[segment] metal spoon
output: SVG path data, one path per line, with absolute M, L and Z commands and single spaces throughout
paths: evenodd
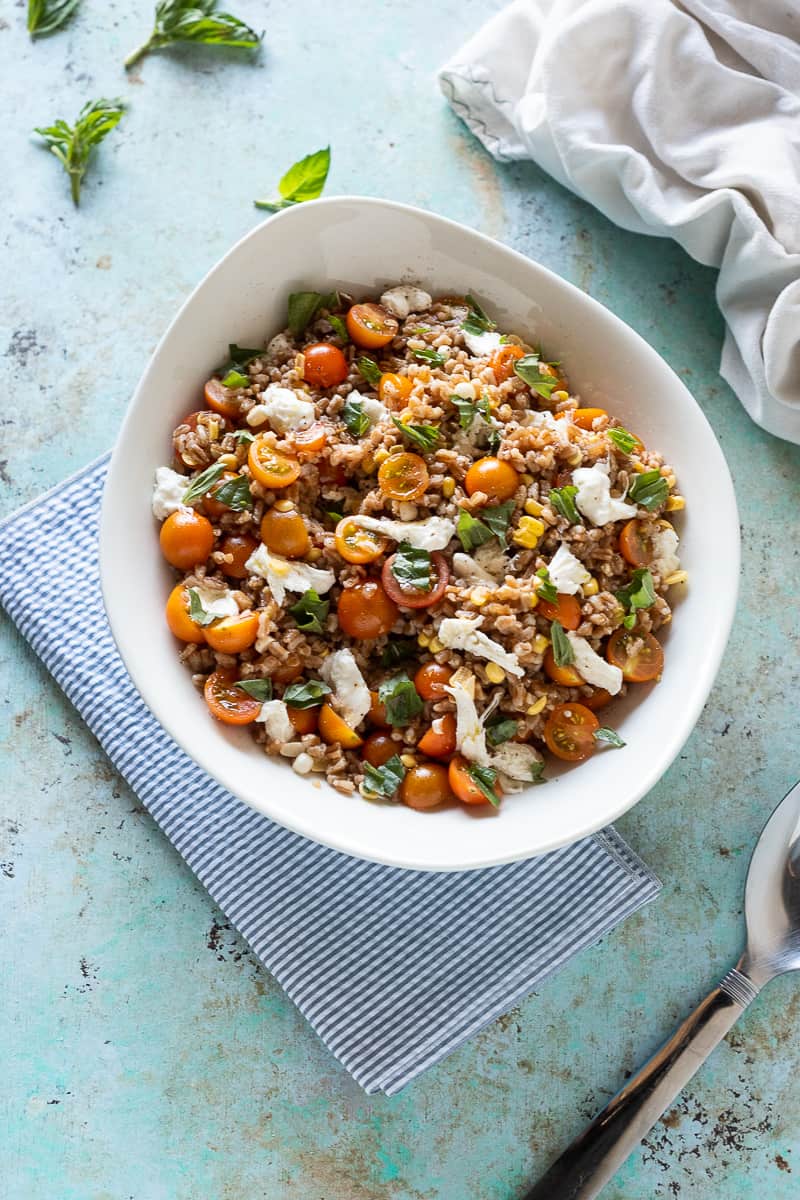
M 654 1056 L 640 1070 L 550 1168 L 544 1177 L 526 1195 L 524 1200 L 590 1200 L 599 1193 L 766 984 L 780 974 L 800 968 L 800 782 L 791 789 L 769 818 L 757 843 L 750 862 L 745 893 L 746 949 L 737 963 Z

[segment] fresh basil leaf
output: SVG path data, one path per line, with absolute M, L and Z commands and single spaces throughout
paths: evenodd
M 237 389 L 249 386 L 250 381 L 248 376 L 244 374 L 240 371 L 232 368 L 221 381 L 223 387 L 233 389 Z
M 350 341 L 347 331 L 345 319 L 338 315 L 329 313 L 327 319 L 337 335 L 345 344 Z
M 338 524 L 343 518 L 343 513 L 338 512 L 333 510 L 326 510 L 326 515 L 334 524 Z
M 429 452 L 435 448 L 439 440 L 440 434 L 438 428 L 428 425 L 419 425 L 405 424 L 392 414 L 392 420 L 398 430 L 414 444 L 424 451 Z
M 491 530 L 481 520 L 476 518 L 466 510 L 462 509 L 459 514 L 456 527 L 456 532 L 461 542 L 463 549 L 468 553 L 490 540 L 493 535 Z
M 543 775 L 545 764 L 543 761 L 538 761 L 533 763 L 531 770 L 531 782 L 535 785 L 546 783 L 546 780 Z
M 489 401 L 485 397 L 477 401 L 469 400 L 454 394 L 449 397 L 459 414 L 459 422 L 461 430 L 468 431 L 471 427 L 477 415 L 481 416 L 488 424 L 491 420 Z
M 519 726 L 519 722 L 513 719 L 505 718 L 498 715 L 485 724 L 485 730 L 488 743 L 494 747 L 498 746 L 512 739 L 517 733 Z
M 628 630 L 632 630 L 636 623 L 636 617 L 635 613 L 631 613 L 623 618 L 622 625 Z
M 494 807 L 499 807 L 500 799 L 496 791 L 497 771 L 493 768 L 472 763 L 467 766 L 467 774 Z
M 657 469 L 635 475 L 628 488 L 627 497 L 636 504 L 651 512 L 662 506 L 667 500 L 669 488 L 666 480 Z
M 495 455 L 499 449 L 502 440 L 500 431 L 497 426 L 493 426 L 490 432 L 488 442 L 488 450 L 491 455 Z
M 445 357 L 433 348 L 424 348 L 412 351 L 413 357 L 420 361 L 426 362 L 433 366 L 443 367 L 447 361 Z
M 288 300 L 288 307 L 287 322 L 290 332 L 295 336 L 300 336 L 319 313 L 322 309 L 335 306 L 338 301 L 338 293 L 319 293 L 313 291 L 290 293 Z
M 395 666 L 415 656 L 417 652 L 417 642 L 413 639 L 393 638 L 382 651 L 381 658 L 381 665 L 385 667 Z
M 203 627 L 210 625 L 219 618 L 208 612 L 203 606 L 198 591 L 194 588 L 188 589 L 189 602 L 189 616 L 195 623 Z
M 366 761 L 363 765 L 365 790 L 374 795 L 390 798 L 394 796 L 405 777 L 406 771 L 399 756 L 395 754 L 382 765 L 376 768 Z
M 182 502 L 187 505 L 205 496 L 211 487 L 225 471 L 225 466 L 219 463 L 214 463 L 201 472 L 191 483 L 184 493 Z
M 626 744 L 616 731 L 608 727 L 601 727 L 594 731 L 594 738 L 596 742 L 606 745 L 612 748 L 623 748 Z
M 32 39 L 50 35 L 66 23 L 79 4 L 81 0 L 28 0 L 27 27 Z
M 72 126 L 60 118 L 52 126 L 36 127 L 34 131 L 43 138 L 48 148 L 61 163 L 70 180 L 71 196 L 75 206 L 79 206 L 81 185 L 96 147 L 118 123 L 124 114 L 125 107 L 121 100 L 100 99 L 85 103 Z
M 461 326 L 462 331 L 479 336 L 484 333 L 496 330 L 497 326 L 495 322 L 490 319 L 476 299 L 468 293 L 466 300 L 470 311 Z
M 253 507 L 254 501 L 250 490 L 248 477 L 241 475 L 227 481 L 215 490 L 213 498 L 233 511 L 243 511 Z
M 279 181 L 278 188 L 280 199 L 276 201 L 254 201 L 255 206 L 260 209 L 276 212 L 295 204 L 318 198 L 322 194 L 330 168 L 331 152 L 329 146 L 299 160 L 292 165 Z
M 627 614 L 635 617 L 636 610 L 648 608 L 655 602 L 656 596 L 653 579 L 648 568 L 636 568 L 632 574 L 631 581 L 624 587 L 616 593 L 616 597 L 622 605 Z M 635 620 L 630 625 L 626 624 L 626 628 L 631 628 Z
M 567 485 L 563 487 L 551 489 L 548 498 L 550 504 L 558 513 L 572 524 L 582 524 L 582 517 L 577 509 L 574 498 L 578 492 L 578 488 L 572 485 Z
M 551 624 L 551 638 L 554 661 L 558 667 L 571 665 L 575 660 L 574 650 L 561 624 L 554 620 Z
M 240 430 L 235 434 L 236 442 L 248 444 L 254 440 L 254 436 L 249 430 Z
M 324 697 L 331 693 L 331 688 L 322 681 L 312 679 L 305 682 L 298 681 L 288 685 L 283 694 L 283 699 L 286 704 L 295 708 L 303 708 L 315 707 L 323 703 Z
M 640 445 L 639 439 L 628 431 L 621 427 L 615 427 L 606 431 L 609 438 L 618 450 L 626 455 L 630 455 L 635 448 Z
M 355 364 L 359 372 L 365 380 L 373 389 L 377 389 L 381 378 L 382 373 L 376 362 L 368 356 L 362 355 L 355 360 Z
M 149 52 L 183 42 L 197 43 L 212 46 L 222 46 L 238 49 L 253 49 L 259 47 L 261 36 L 239 19 L 227 13 L 217 11 L 217 0 L 158 0 L 155 11 L 155 25 L 150 38 L 125 59 L 124 64 L 127 70 Z
M 380 683 L 378 690 L 379 700 L 385 705 L 387 722 L 393 726 L 408 726 L 423 710 L 423 703 L 413 683 L 404 672 Z
M 481 518 L 483 522 L 504 548 L 507 546 L 507 533 L 512 513 L 515 506 L 514 501 L 510 500 L 502 504 L 484 508 L 481 512 Z
M 403 542 L 399 546 L 392 560 L 390 571 L 402 589 L 425 592 L 429 592 L 432 587 L 432 564 L 431 555 L 429 551 L 412 547 L 409 543 Z
M 236 343 L 228 345 L 229 357 L 227 362 L 217 369 L 217 374 L 224 375 L 234 370 L 243 374 L 250 362 L 265 355 L 264 349 L 259 349 L 240 347 Z
M 342 419 L 346 427 L 353 437 L 360 438 L 370 429 L 370 419 L 364 411 L 363 400 L 355 400 L 348 395 L 342 410 Z
M 558 385 L 558 381 L 552 376 L 543 371 L 539 355 L 535 353 L 530 353 L 514 361 L 514 372 L 535 392 L 544 398 L 549 399 L 553 391 Z
M 549 572 L 545 566 L 536 571 L 536 576 L 542 581 L 537 588 L 537 595 L 549 603 L 557 603 L 558 597 L 557 589 L 550 579 Z
M 268 678 L 241 680 L 237 682 L 236 686 L 243 690 L 256 699 L 264 703 L 272 699 L 273 693 L 273 689 L 272 680 Z
M 321 633 L 324 629 L 324 623 L 328 615 L 330 607 L 330 601 L 321 599 L 315 589 L 311 588 L 307 590 L 295 604 L 289 607 L 289 611 L 295 619 L 300 630 L 309 633 Z

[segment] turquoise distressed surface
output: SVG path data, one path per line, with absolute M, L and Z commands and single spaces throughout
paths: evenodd
M 119 64 L 148 31 L 149 7 L 86 4 L 68 32 L 31 47 L 21 6 L 6 7 L 0 25 L 3 74 L 3 293 L 0 321 L 0 490 L 4 514 L 108 448 L 147 356 L 179 302 L 220 254 L 259 219 L 249 200 L 268 193 L 291 160 L 330 141 L 335 155 L 328 191 L 381 195 L 426 206 L 511 243 L 584 288 L 640 331 L 685 379 L 717 431 L 734 476 L 742 515 L 744 571 L 738 619 L 717 685 L 690 741 L 667 776 L 618 827 L 665 881 L 660 899 L 397 1098 L 364 1097 L 224 922 L 4 617 L 0 619 L 0 814 L 0 878 L 5 934 L 0 942 L 3 1194 L 11 1200 L 463 1200 L 508 1200 L 518 1195 L 736 957 L 741 933 L 741 895 L 749 850 L 767 813 L 798 775 L 797 509 L 800 451 L 757 430 L 716 374 L 722 331 L 714 300 L 715 274 L 694 264 L 672 243 L 624 234 L 527 164 L 497 167 L 461 127 L 436 91 L 433 70 L 498 4 L 468 0 L 364 6 L 238 2 L 232 8 L 268 34 L 257 64 L 204 51 L 153 56 L 126 80 Z M 788 979 L 772 984 L 604 1194 L 610 1200 L 795 1198 L 800 1167 L 800 990 Z M 132 111 L 103 147 L 76 214 L 56 161 L 32 144 L 27 131 L 102 94 L 126 96 Z

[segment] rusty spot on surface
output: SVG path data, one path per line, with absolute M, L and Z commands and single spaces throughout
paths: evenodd
M 675 1109 L 671 1109 L 661 1117 L 661 1124 L 670 1129 L 674 1129 L 680 1124 L 681 1116 L 679 1112 Z
M 99 257 L 96 262 L 96 269 L 106 270 L 110 269 L 112 262 L 112 258 L 110 254 L 104 254 Z
M 719 855 L 722 857 L 730 857 L 731 851 L 729 848 L 720 846 L 718 850 Z
M 789 1173 L 791 1173 L 791 1168 L 787 1160 L 779 1153 L 775 1155 L 775 1162 L 779 1170 Z

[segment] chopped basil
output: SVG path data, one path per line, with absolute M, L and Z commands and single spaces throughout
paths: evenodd
M 288 303 L 288 318 L 287 323 L 291 333 L 296 336 L 300 336 L 323 308 L 335 307 L 338 303 L 338 294 L 335 292 L 326 294 L 310 291 L 289 294 Z
M 331 688 L 322 681 L 312 679 L 305 682 L 295 682 L 288 685 L 283 694 L 283 700 L 289 706 L 302 709 L 317 706 L 323 703 L 324 696 L 331 694 Z
M 488 399 L 484 397 L 476 402 L 453 394 L 449 397 L 459 414 L 459 423 L 462 430 L 467 431 L 471 428 L 476 416 L 480 416 L 488 423 L 491 419 Z
M 649 511 L 654 511 L 666 502 L 670 490 L 666 480 L 658 470 L 652 470 L 635 476 L 629 486 L 627 493 L 627 498 Z
M 406 424 L 399 420 L 396 416 L 392 415 L 392 420 L 396 427 L 414 444 L 424 451 L 429 452 L 435 448 L 440 436 L 438 428 L 428 425 L 418 425 Z
M 346 343 L 350 341 L 346 326 L 345 319 L 338 315 L 329 313 L 327 319 L 337 335 L 342 341 Z
M 557 603 L 558 597 L 557 589 L 550 579 L 548 568 L 542 567 L 536 571 L 536 576 L 542 581 L 537 588 L 537 595 L 547 602 L 553 603 Z
M 326 510 L 326 515 L 333 523 L 338 524 L 343 518 L 343 514 L 333 510 Z
M 650 607 L 656 601 L 656 595 L 652 576 L 648 568 L 638 568 L 633 571 L 631 581 L 622 589 L 616 593 L 616 597 L 622 605 L 627 615 L 623 621 L 624 626 L 629 629 L 633 628 L 636 619 L 635 615 L 637 610 Z
M 608 436 L 618 450 L 626 455 L 630 455 L 635 448 L 640 444 L 638 438 L 622 427 L 616 427 L 606 431 Z
M 273 687 L 271 679 L 268 678 L 264 679 L 255 679 L 241 680 L 237 682 L 236 686 L 247 692 L 250 695 L 263 703 L 272 699 L 273 691 Z
M 209 625 L 220 618 L 206 611 L 202 604 L 198 591 L 194 588 L 188 589 L 189 602 L 189 617 L 197 624 L 204 627 Z
M 495 789 L 498 774 L 494 768 L 473 763 L 467 766 L 467 774 L 494 807 L 499 807 L 500 799 Z
M 254 440 L 254 436 L 249 430 L 240 430 L 235 434 L 236 442 L 248 444 Z
M 490 431 L 488 442 L 488 450 L 491 455 L 495 455 L 499 449 L 502 439 L 500 431 L 497 426 L 493 426 Z
M 229 356 L 228 361 L 222 366 L 216 369 L 218 374 L 226 375 L 231 371 L 243 372 L 250 362 L 260 357 L 265 353 L 264 349 L 257 349 L 241 347 L 234 343 L 228 345 Z
M 594 739 L 599 743 L 604 744 L 612 748 L 623 748 L 626 744 L 616 731 L 608 727 L 601 727 L 594 731 Z
M 409 543 L 403 542 L 399 546 L 392 560 L 390 571 L 402 589 L 425 592 L 429 592 L 432 587 L 432 569 L 430 552 L 424 549 L 412 547 Z
M 572 485 L 568 485 L 563 487 L 551 489 L 548 498 L 550 504 L 558 513 L 572 524 L 582 524 L 582 518 L 576 507 L 574 498 L 577 494 L 578 488 Z
M 417 643 L 415 639 L 408 639 L 398 638 L 390 641 L 381 653 L 381 664 L 385 667 L 394 666 L 415 656 L 417 652 Z
M 233 511 L 243 511 L 252 507 L 254 502 L 249 486 L 249 481 L 246 476 L 240 475 L 222 484 L 214 493 L 214 500 L 225 505 Z
M 460 328 L 467 333 L 479 336 L 484 333 L 496 330 L 497 326 L 495 322 L 490 319 L 476 299 L 468 293 L 466 300 L 469 307 L 469 313 Z
M 231 369 L 221 381 L 223 387 L 237 389 L 249 386 L 249 377 L 236 369 Z
M 309 633 L 321 633 L 330 608 L 330 601 L 321 599 L 315 589 L 311 588 L 307 590 L 295 604 L 289 607 L 289 611 L 295 619 L 300 630 Z
M 504 548 L 507 544 L 507 532 L 513 510 L 515 506 L 514 501 L 510 500 L 502 504 L 488 507 L 482 510 L 481 518 L 483 522 L 496 537 Z
M 257 208 L 275 212 L 298 203 L 318 198 L 322 194 L 330 167 L 331 153 L 329 146 L 304 157 L 293 164 L 279 181 L 278 188 L 280 199 L 275 201 L 253 201 Z
M 447 361 L 445 357 L 433 348 L 427 347 L 428 348 L 418 349 L 412 351 L 414 357 L 420 361 L 428 362 L 431 366 L 443 367 Z
M 546 782 L 546 780 L 543 775 L 545 764 L 543 761 L 538 761 L 533 763 L 531 770 L 531 780 L 534 785 L 542 784 Z
M 406 726 L 423 711 L 423 703 L 413 683 L 404 672 L 380 683 L 378 690 L 379 700 L 385 705 L 387 722 L 393 726 Z
M 404 780 L 406 772 L 399 755 L 395 754 L 379 767 L 375 767 L 366 761 L 363 765 L 365 779 L 364 784 L 365 790 L 371 794 L 391 798 Z
M 558 667 L 571 665 L 575 660 L 574 650 L 561 624 L 554 620 L 551 625 L 551 638 L 554 661 Z
M 188 504 L 205 496 L 211 487 L 221 476 L 225 469 L 224 464 L 214 463 L 199 474 L 192 482 L 183 494 L 183 503 Z
M 515 720 L 498 716 L 486 723 L 485 728 L 487 740 L 490 745 L 495 747 L 508 741 L 515 736 L 519 727 L 519 722 Z
M 484 522 L 474 517 L 467 510 L 462 509 L 459 514 L 456 527 L 456 532 L 461 542 L 463 549 L 468 553 L 490 540 L 493 535 L 492 532 Z
M 375 389 L 379 386 L 382 373 L 375 360 L 365 355 L 361 355 L 355 360 L 355 364 L 359 372 L 368 384 Z
M 342 419 L 347 429 L 353 437 L 360 438 L 366 433 L 370 426 L 370 419 L 364 411 L 363 400 L 356 400 L 349 396 L 345 401 L 342 411 Z
M 514 361 L 514 372 L 538 394 L 548 400 L 559 383 L 553 376 L 543 372 L 539 353 L 529 353 Z

